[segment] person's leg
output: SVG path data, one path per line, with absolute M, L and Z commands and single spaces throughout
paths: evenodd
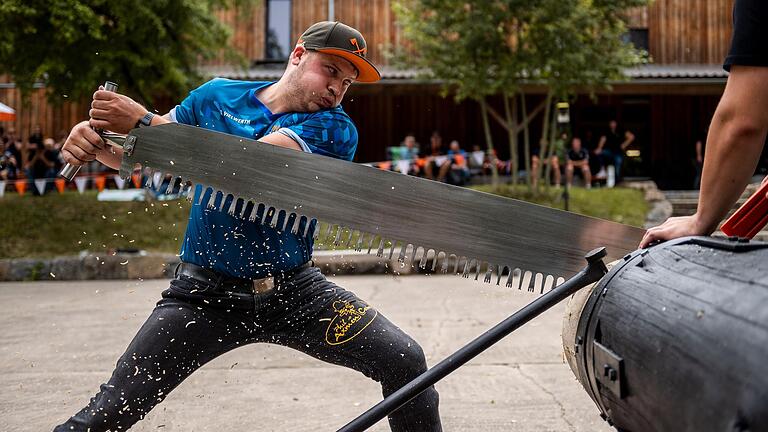
M 581 169 L 584 177 L 585 185 L 586 188 L 591 188 L 591 181 L 592 183 L 591 172 L 588 164 L 585 160 L 581 165 Z
M 140 420 L 189 375 L 204 364 L 219 355 L 238 346 L 249 343 L 252 330 L 242 325 L 244 312 L 231 310 L 227 313 L 201 304 L 174 297 L 174 291 L 189 290 L 190 284 L 184 281 L 174 280 L 170 289 L 163 293 L 163 297 L 120 358 L 110 379 L 90 401 L 88 405 L 64 423 L 55 428 L 53 432 L 76 431 L 124 431 Z
M 325 279 L 317 268 L 306 268 L 284 282 L 278 279 L 273 295 L 266 301 L 263 311 L 270 311 L 257 319 L 265 319 L 266 333 L 273 336 L 272 341 L 301 351 L 321 360 L 354 369 L 381 383 L 384 396 L 391 394 L 427 370 L 425 356 L 419 344 L 385 317 L 353 294 Z M 438 393 L 431 387 L 389 416 L 390 429 L 395 432 L 416 431 L 442 431 L 438 408 Z
M 569 160 L 566 163 L 566 183 L 569 187 L 572 186 L 573 175 L 574 171 L 574 165 L 573 161 Z
M 554 182 L 556 186 L 560 186 L 561 182 L 561 180 L 560 165 L 558 156 L 552 156 L 551 159 L 551 170 L 553 171 L 554 175 Z
M 539 158 L 537 155 L 532 155 L 531 158 L 531 179 L 532 187 L 536 187 L 537 186 L 538 178 L 537 174 L 538 172 L 538 168 L 540 163 Z
M 622 165 L 623 163 L 623 156 L 620 152 L 614 155 L 615 174 L 615 178 L 617 182 L 620 178 Z

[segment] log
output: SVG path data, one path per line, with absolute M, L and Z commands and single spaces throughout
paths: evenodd
M 563 330 L 565 356 L 575 375 L 598 407 L 603 417 L 619 431 L 768 431 L 768 243 L 697 237 L 688 237 L 635 252 L 616 263 L 612 270 L 582 298 L 574 297 L 568 305 Z

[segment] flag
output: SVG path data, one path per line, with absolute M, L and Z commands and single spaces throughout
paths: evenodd
M 98 176 L 94 178 L 94 183 L 96 186 L 99 192 L 103 191 L 105 187 L 106 183 L 106 176 L 102 175 Z
M 87 184 L 88 178 L 86 177 L 77 177 L 74 179 L 78 190 L 80 194 L 83 194 L 85 190 Z
M 24 195 L 25 191 L 26 191 L 27 185 L 26 180 L 17 180 L 15 183 L 15 187 L 19 195 Z
M 34 179 L 34 184 L 36 188 L 40 195 L 42 195 L 45 193 L 45 189 L 47 181 L 46 179 Z
M 63 193 L 66 188 L 66 180 L 62 178 L 56 178 L 54 182 L 57 189 L 59 193 Z
M 126 182 L 118 175 L 113 175 L 113 179 L 120 190 L 123 190 Z

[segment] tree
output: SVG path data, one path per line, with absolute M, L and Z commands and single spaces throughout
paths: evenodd
M 424 70 L 428 76 L 442 81 L 444 93 L 453 93 L 457 101 L 470 97 L 477 100 L 480 106 L 489 152 L 493 150 L 488 124 L 489 115 L 508 132 L 514 183 L 517 178 L 518 136 L 522 131 L 524 140 L 524 157 L 529 184 L 531 179 L 528 124 L 543 110 L 544 119 L 542 147 L 546 147 L 551 129 L 552 103 L 555 98 L 564 98 L 583 88 L 592 89 L 622 78 L 622 69 L 642 61 L 643 55 L 621 39 L 625 27 L 620 14 L 628 8 L 647 4 L 649 0 L 577 0 L 564 2 L 560 0 L 497 0 L 489 1 L 447 0 L 401 0 L 395 4 L 395 10 L 409 45 L 407 60 L 411 66 Z M 543 83 L 547 89 L 546 99 L 528 114 L 526 110 L 526 96 L 522 89 L 528 83 Z M 486 101 L 491 95 L 503 95 L 504 114 L 497 113 Z M 546 148 L 541 148 L 541 154 L 546 156 Z
M 237 60 L 237 56 L 227 43 L 230 32 L 214 15 L 213 10 L 241 5 L 250 10 L 248 1 L 216 0 L 113 1 L 103 0 L 2 0 L 0 7 L 0 72 L 12 76 L 26 99 L 35 82 L 43 81 L 52 100 L 70 97 L 77 98 L 91 94 L 99 84 L 108 79 L 119 83 L 121 91 L 133 94 L 148 104 L 156 97 L 179 98 L 202 79 L 197 69 L 200 59 L 210 58 L 223 52 L 228 59 Z

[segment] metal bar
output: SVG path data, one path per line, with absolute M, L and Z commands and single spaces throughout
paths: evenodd
M 532 302 L 445 359 L 371 408 L 343 427 L 337 432 L 360 432 L 370 427 L 386 416 L 392 413 L 431 386 L 526 323 L 577 291 L 598 280 L 607 273 L 607 269 L 601 258 L 606 256 L 605 248 L 597 248 L 585 255 L 588 265 L 567 281 Z

